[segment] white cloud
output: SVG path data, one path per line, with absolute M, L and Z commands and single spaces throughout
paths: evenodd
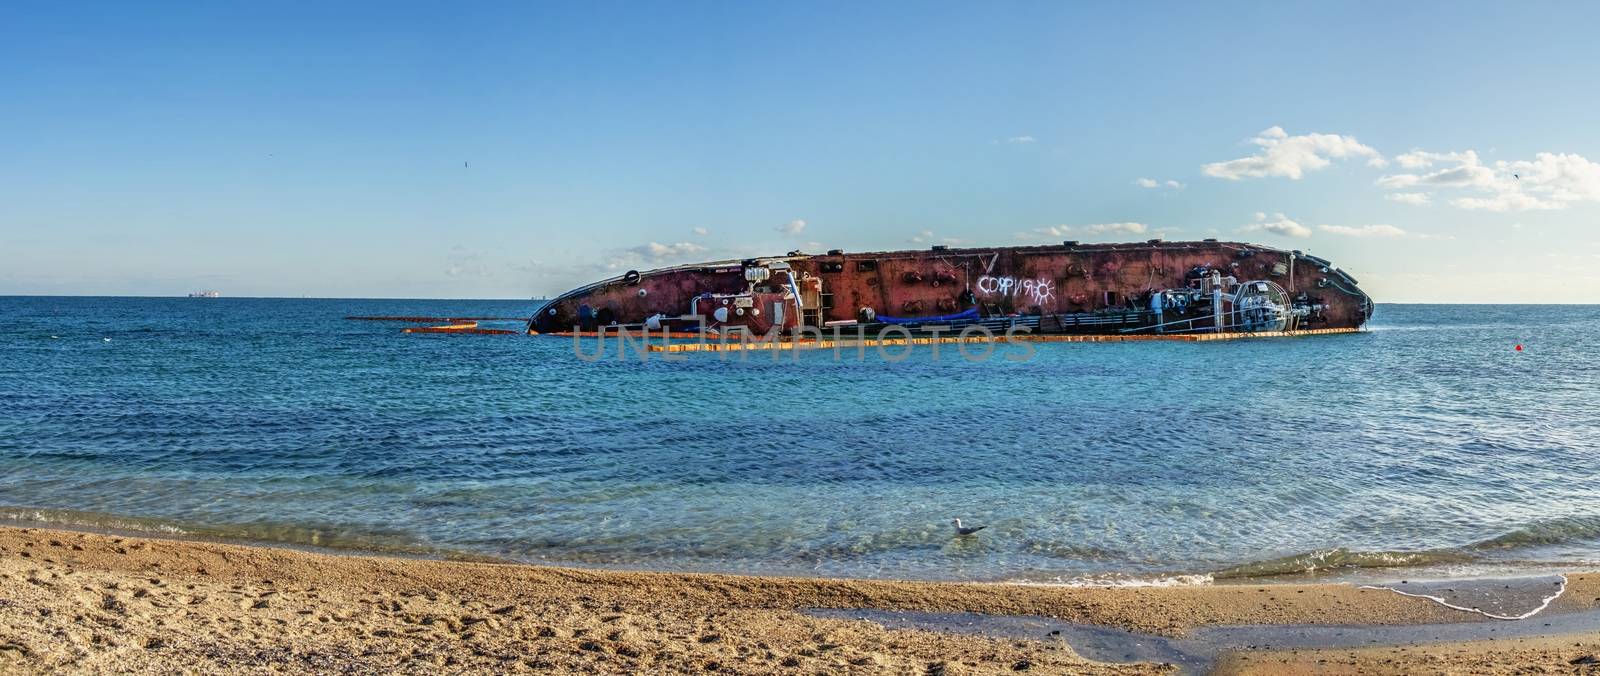
M 653 241 L 639 247 L 635 247 L 631 250 L 646 258 L 658 260 L 702 252 L 707 249 L 703 246 L 688 242 L 680 242 L 668 244 L 662 244 Z
M 1600 201 L 1600 165 L 1578 154 L 1562 153 L 1538 153 L 1533 160 L 1497 161 L 1490 165 L 1484 164 L 1475 151 L 1436 153 L 1417 150 L 1395 158 L 1401 166 L 1413 169 L 1430 169 L 1437 165 L 1445 165 L 1435 171 L 1404 173 L 1382 176 L 1376 183 L 1382 188 L 1422 186 L 1465 190 L 1474 193 L 1450 200 L 1450 204 L 1459 208 L 1495 211 L 1545 210 L 1562 209 L 1578 202 Z
M 907 239 L 911 243 L 918 243 L 916 244 L 935 242 L 948 245 L 953 245 L 966 244 L 966 240 L 959 238 L 944 236 L 940 236 L 930 230 L 923 230 Z
M 1384 199 L 1399 203 L 1417 205 L 1426 205 L 1431 203 L 1431 197 L 1429 193 L 1415 192 L 1399 192 L 1387 194 Z
M 1135 222 L 1119 222 L 1115 223 L 1092 224 L 1080 226 L 1060 225 L 1046 226 L 1033 229 L 1029 231 L 1016 233 L 1016 237 L 1021 240 L 1056 239 L 1075 234 L 1092 235 L 1113 233 L 1122 234 L 1140 234 L 1145 233 L 1150 229 L 1146 224 Z
M 1476 153 L 1470 150 L 1463 153 L 1453 153 L 1443 154 L 1414 151 L 1404 156 L 1410 158 L 1402 164 L 1416 168 L 1427 168 L 1438 162 L 1452 162 L 1454 166 L 1423 174 L 1405 173 L 1383 176 L 1376 180 L 1377 185 L 1384 188 L 1403 188 L 1416 186 L 1447 187 L 1456 188 L 1474 186 L 1486 188 L 1493 186 L 1497 179 L 1493 170 L 1482 165 Z
M 645 244 L 623 249 L 617 252 L 601 264 L 603 268 L 611 270 L 629 269 L 642 264 L 661 264 L 681 261 L 687 257 L 707 251 L 706 247 L 691 242 L 661 243 L 652 241 Z
M 1165 183 L 1166 187 L 1177 190 L 1181 190 L 1185 188 L 1185 184 L 1175 180 L 1167 180 Z
M 1281 127 L 1275 126 L 1260 133 L 1250 142 L 1261 147 L 1261 151 L 1248 157 L 1202 165 L 1202 172 L 1209 176 L 1232 180 L 1248 177 L 1262 177 L 1275 176 L 1298 180 L 1307 172 L 1321 169 L 1331 164 L 1331 160 L 1352 157 L 1365 157 L 1369 166 L 1383 166 L 1387 163 L 1378 151 L 1357 141 L 1354 137 L 1315 133 L 1290 137 Z
M 1397 175 L 1389 175 L 1383 176 L 1376 180 L 1375 184 L 1384 189 L 1392 189 L 1407 188 L 1417 186 L 1421 180 L 1420 176 L 1413 174 L 1401 174 Z
M 1580 155 L 1569 153 L 1538 153 L 1533 161 L 1497 162 L 1496 167 L 1500 173 L 1510 172 L 1513 177 L 1513 183 L 1523 191 L 1539 193 L 1564 206 L 1569 203 L 1583 201 L 1600 201 L 1600 163 L 1595 163 Z
M 1134 222 L 1120 222 L 1116 223 L 1095 224 L 1083 226 L 1082 230 L 1087 233 L 1093 234 L 1113 232 L 1118 233 L 1135 234 L 1139 234 L 1147 232 L 1148 226 L 1142 223 Z
M 458 245 L 451 248 L 448 258 L 448 264 L 443 273 L 448 277 L 469 277 L 486 278 L 494 276 L 493 270 L 486 262 L 482 253 L 471 251 L 462 246 Z
M 694 235 L 701 236 L 705 236 L 709 234 L 708 228 L 702 227 L 695 227 L 691 229 Z
M 806 221 L 801 219 L 796 219 L 780 225 L 776 229 L 780 232 L 789 236 L 796 236 L 802 233 L 805 229 L 807 225 Z
M 1182 190 L 1186 185 L 1176 180 L 1160 181 L 1153 179 L 1142 177 L 1137 179 L 1133 182 L 1136 186 L 1149 189 L 1154 189 L 1163 187 L 1174 190 Z
M 1414 150 L 1395 157 L 1396 162 L 1403 168 L 1416 169 L 1429 167 L 1439 162 L 1460 162 L 1470 157 L 1475 163 L 1476 159 L 1476 153 L 1470 150 L 1463 153 L 1436 153 L 1419 150 Z
M 1036 139 L 1030 135 L 1023 135 L 1019 136 L 1015 136 L 1004 139 L 1003 143 L 1016 145 L 1017 144 L 1028 144 L 1035 143 Z
M 1459 208 L 1470 210 L 1484 210 L 1498 212 L 1532 210 L 1554 210 L 1566 208 L 1567 203 L 1552 201 L 1519 192 L 1503 192 L 1487 197 L 1464 197 L 1451 200 L 1450 204 Z
M 1284 236 L 1302 238 L 1310 237 L 1312 233 L 1311 229 L 1289 218 L 1284 213 L 1274 213 L 1270 219 L 1267 214 L 1258 211 L 1255 215 L 1255 222 L 1241 227 L 1239 232 L 1265 232 Z
M 1029 231 L 1015 233 L 1018 240 L 1031 240 L 1038 239 L 1059 238 L 1064 237 L 1072 233 L 1071 227 L 1063 225 L 1057 225 L 1053 226 L 1045 226 L 1033 229 Z
M 1373 224 L 1360 226 L 1318 225 L 1319 230 L 1334 234 L 1356 237 L 1370 237 L 1393 238 L 1404 237 L 1408 234 L 1405 230 L 1389 224 Z

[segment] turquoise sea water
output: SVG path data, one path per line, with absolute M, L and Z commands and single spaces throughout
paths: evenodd
M 1600 562 L 1600 306 L 1380 306 L 1368 333 L 1215 343 L 1044 344 L 1027 361 L 968 360 L 923 348 L 902 363 L 821 352 L 773 363 L 768 355 L 588 362 L 575 358 L 570 338 L 401 334 L 396 323 L 345 321 L 344 315 L 526 316 L 533 302 L 219 299 L 0 298 L 0 519 L 345 547 L 621 567 L 870 577 L 1062 581 L 1197 574 L 1225 577 L 1343 566 L 1418 565 L 1466 571 Z M 953 517 L 990 526 L 975 538 L 953 538 Z

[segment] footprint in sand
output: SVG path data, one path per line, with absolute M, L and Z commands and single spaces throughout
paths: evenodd
M 28 662 L 32 654 L 29 648 L 19 643 L 3 642 L 0 646 L 0 667 L 11 665 L 20 666 Z M 10 669 L 0 669 L 9 673 Z

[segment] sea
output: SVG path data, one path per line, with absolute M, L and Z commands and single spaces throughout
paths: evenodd
M 683 354 L 595 353 L 594 340 L 520 334 L 536 301 L 0 297 L 0 522 L 370 553 L 611 568 L 890 579 L 976 580 L 1047 584 L 1179 584 L 1491 574 L 1600 567 L 1600 306 L 1381 304 L 1363 333 L 1217 342 L 1058 343 L 1000 346 L 986 360 L 944 349 Z M 348 320 L 353 315 L 511 318 L 481 325 L 517 330 L 515 335 L 406 335 L 403 322 Z M 956 517 L 986 529 L 963 538 L 950 525 Z

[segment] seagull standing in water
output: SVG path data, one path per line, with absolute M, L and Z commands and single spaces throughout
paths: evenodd
M 969 527 L 963 526 L 961 519 L 955 518 L 952 523 L 956 531 L 959 536 L 965 536 L 972 535 L 988 526 L 982 525 Z

